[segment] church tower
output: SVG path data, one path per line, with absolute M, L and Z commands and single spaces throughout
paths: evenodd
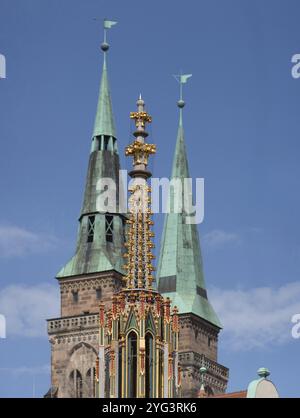
M 121 267 L 124 263 L 123 254 L 125 235 L 126 216 L 119 212 L 119 171 L 120 167 L 115 126 L 108 80 L 107 65 L 107 55 L 109 48 L 106 38 L 106 30 L 112 27 L 116 22 L 105 20 L 104 25 L 105 40 L 101 46 L 104 56 L 102 75 L 100 89 L 91 146 L 85 190 L 79 221 L 77 244 L 75 254 L 67 264 L 57 273 L 57 279 L 60 287 L 61 303 L 61 310 L 59 318 L 48 320 L 48 332 L 51 345 L 51 388 L 47 396 L 56 397 L 95 397 L 95 365 L 98 354 L 98 338 L 99 304 L 103 303 L 110 306 L 113 294 L 121 288 L 124 271 Z M 110 178 L 116 185 L 116 211 L 107 211 L 99 205 L 98 199 L 102 192 L 101 179 Z
M 154 257 L 151 251 L 154 245 L 152 241 L 153 233 L 151 229 L 153 222 L 151 218 L 151 189 L 148 183 L 151 174 L 148 170 L 148 160 L 150 155 L 156 152 L 155 144 L 149 144 L 145 140 L 148 135 L 145 129 L 145 124 L 151 122 L 151 118 L 144 108 L 144 102 L 141 97 L 137 100 L 138 111 L 131 113 L 131 118 L 135 120 L 136 129 L 134 133 L 135 139 L 126 149 L 125 154 L 133 158 L 133 167 L 129 174 L 131 178 L 129 189 L 130 194 L 129 203 L 129 215 L 125 258 L 127 262 L 125 266 L 127 273 L 125 277 L 125 286 L 113 296 L 111 308 L 105 312 L 104 304 L 100 306 L 99 357 L 96 374 L 98 378 L 99 397 L 122 398 L 170 398 L 178 396 L 180 383 L 178 371 L 178 316 L 176 307 L 171 310 L 171 302 L 169 298 L 164 299 L 153 287 L 153 270 L 152 261 Z
M 157 289 L 153 276 L 152 233 L 150 173 L 148 169 L 148 158 L 157 151 L 155 145 L 147 143 L 146 124 L 151 122 L 151 118 L 145 110 L 142 97 L 137 102 L 137 111 L 130 114 L 135 123 L 134 141 L 126 148 L 126 155 L 133 158 L 130 187 L 129 210 L 123 207 L 125 200 L 119 174 L 120 166 L 115 126 L 108 80 L 107 57 L 109 46 L 106 40 L 106 32 L 117 22 L 104 20 L 104 41 L 101 47 L 104 55 L 100 88 L 88 166 L 83 202 L 79 220 L 77 242 L 75 253 L 57 275 L 60 290 L 61 304 L 60 317 L 48 320 L 48 333 L 51 346 L 51 387 L 46 396 L 79 398 L 84 397 L 141 397 L 196 397 L 198 393 L 217 394 L 225 392 L 228 378 L 228 369 L 218 363 L 217 355 L 218 339 L 221 324 L 208 299 L 204 278 L 197 226 L 186 222 L 187 212 L 166 214 L 157 275 Z M 181 96 L 179 102 L 179 125 L 171 179 L 184 179 L 189 177 L 182 118 L 184 103 L 182 99 L 182 83 L 186 82 L 188 76 L 180 75 Z M 105 206 L 103 197 L 107 190 L 107 179 L 116 186 L 115 206 Z M 170 200 L 175 201 L 174 189 L 171 189 Z
M 209 301 L 205 284 L 199 238 L 196 224 L 186 223 L 187 212 L 176 213 L 171 207 L 170 213 L 166 214 L 161 244 L 157 275 L 158 289 L 165 297 L 169 297 L 178 308 L 180 328 L 179 345 L 179 361 L 182 373 L 182 397 L 196 397 L 202 383 L 200 369 L 205 367 L 204 386 L 208 394 L 225 393 L 228 379 L 228 369 L 217 363 L 218 337 L 221 326 L 220 322 Z M 180 85 L 180 98 L 178 102 L 179 112 L 179 122 L 175 152 L 173 163 L 171 179 L 180 179 L 182 184 L 184 179 L 190 177 L 184 136 L 183 121 L 183 108 L 185 104 L 182 98 L 182 85 L 192 75 L 180 75 L 179 79 Z M 176 196 L 173 188 L 170 188 L 170 202 L 175 202 Z M 184 202 L 183 187 L 181 201 Z

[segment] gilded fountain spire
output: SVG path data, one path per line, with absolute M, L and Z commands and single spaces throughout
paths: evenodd
M 129 189 L 130 196 L 129 203 L 129 215 L 126 248 L 127 270 L 125 287 L 113 295 L 111 302 L 111 307 L 106 313 L 104 304 L 100 305 L 99 320 L 99 366 L 97 365 L 98 378 L 96 383 L 99 388 L 97 392 L 100 397 L 143 398 L 174 397 L 179 395 L 180 387 L 180 380 L 178 362 L 178 337 L 179 333 L 178 312 L 177 307 L 171 308 L 171 302 L 169 298 L 164 299 L 158 291 L 152 288 L 153 256 L 151 250 L 154 246 L 151 239 L 154 235 L 151 229 L 153 222 L 151 218 L 151 190 L 147 182 L 151 174 L 148 168 L 148 157 L 156 152 L 156 145 L 145 142 L 148 135 L 145 129 L 147 123 L 151 123 L 151 116 L 145 111 L 144 102 L 140 96 L 137 102 L 137 111 L 130 114 L 131 118 L 135 120 L 134 141 L 125 149 L 125 155 L 133 157 L 133 167 L 129 174 L 131 178 Z
M 155 234 L 150 230 L 153 223 L 151 219 L 152 214 L 151 209 L 151 189 L 146 181 L 151 175 L 147 168 L 149 156 L 156 153 L 156 146 L 145 141 L 148 135 L 145 129 L 146 123 L 151 123 L 152 119 L 150 115 L 144 109 L 145 104 L 140 94 L 137 104 L 137 112 L 131 112 L 130 117 L 135 120 L 136 130 L 134 133 L 135 139 L 125 150 L 125 155 L 133 158 L 133 168 L 129 174 L 132 179 L 129 191 L 131 195 L 129 199 L 129 219 L 127 222 L 129 226 L 127 235 L 128 239 L 125 244 L 127 251 L 124 256 L 127 258 L 127 264 L 124 266 L 127 272 L 126 279 L 126 285 L 128 289 L 137 288 L 151 289 L 153 280 L 152 272 L 155 270 L 152 264 L 154 257 L 151 251 L 154 245 L 151 239 Z

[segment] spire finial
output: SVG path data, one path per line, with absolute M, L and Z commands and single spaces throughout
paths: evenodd
M 192 75 L 193 74 L 181 74 L 179 75 L 174 75 L 175 79 L 178 81 L 180 88 L 180 97 L 177 103 L 178 108 L 179 106 L 180 112 L 180 125 L 182 125 L 182 110 L 185 105 L 185 103 L 183 99 L 183 86 Z
M 109 44 L 107 42 L 107 30 L 113 26 L 118 22 L 104 19 L 104 41 L 101 46 L 101 48 L 104 53 L 103 67 L 98 102 L 93 134 L 93 138 L 97 138 L 93 141 L 91 151 L 100 150 L 104 142 L 100 137 L 104 135 L 109 137 L 116 138 L 115 126 L 114 121 L 108 79 L 106 60 L 106 54 L 109 48 Z M 113 140 L 110 140 L 110 147 L 112 150 L 113 144 Z
M 207 371 L 206 367 L 202 366 L 201 368 L 200 366 L 200 379 L 201 383 L 199 392 L 198 393 L 198 398 L 203 398 L 207 397 L 206 390 L 205 392 L 204 376 L 207 372 Z
M 107 30 L 109 29 L 116 24 L 117 24 L 117 21 L 107 20 L 109 19 L 104 19 L 103 28 L 104 26 L 104 40 L 102 44 L 101 43 L 101 48 L 104 53 L 106 53 L 107 52 L 109 48 L 109 44 L 107 42 Z
M 145 103 L 143 99 L 142 100 L 142 96 L 140 92 L 139 97 L 136 104 L 137 104 L 138 110 L 140 112 L 144 110 L 144 107 Z
M 269 370 L 267 368 L 261 367 L 263 368 L 259 368 L 257 372 L 257 373 L 261 378 L 265 378 L 266 379 L 270 374 Z

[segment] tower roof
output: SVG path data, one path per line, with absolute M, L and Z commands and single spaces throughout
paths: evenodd
M 188 313 L 192 313 L 221 328 L 221 324 L 208 299 L 205 283 L 199 237 L 196 223 L 192 224 L 186 223 L 186 215 L 183 210 L 179 213 L 172 213 L 172 209 L 165 217 L 158 267 L 157 278 L 159 291 L 167 295 L 178 308 L 180 314 Z M 181 97 L 178 103 L 180 110 L 179 124 L 178 128 L 177 139 L 173 163 L 171 179 L 180 179 L 189 178 L 189 174 L 188 161 L 186 151 L 182 118 L 182 111 L 184 103 Z M 174 189 L 170 187 L 170 202 L 174 201 Z
M 96 114 L 94 126 L 93 137 L 104 135 L 109 136 L 116 138 L 116 133 L 110 93 L 109 83 L 108 79 L 106 54 L 108 49 L 104 50 L 104 56 L 102 76 L 100 86 L 99 96 L 98 101 Z M 108 44 L 104 43 L 101 48 L 108 48 Z
M 123 273 L 122 266 L 124 262 L 122 255 L 124 228 L 122 215 L 118 213 L 120 198 L 118 186 L 116 190 L 116 209 L 111 213 L 104 208 L 99 208 L 98 199 L 105 189 L 105 184 L 101 185 L 101 179 L 111 179 L 115 185 L 119 185 L 119 174 L 120 166 L 112 107 L 108 81 L 106 57 L 109 46 L 106 40 L 106 30 L 117 22 L 104 20 L 104 41 L 101 46 L 104 56 L 103 69 L 93 135 L 84 195 L 83 203 L 80 217 L 76 252 L 69 262 L 61 269 L 57 276 L 58 278 L 91 273 L 113 270 Z M 107 228 L 111 228 L 112 240 L 108 242 L 106 236 Z M 107 215 L 111 215 L 108 221 Z

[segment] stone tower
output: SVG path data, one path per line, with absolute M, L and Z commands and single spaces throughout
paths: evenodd
M 93 397 L 95 393 L 95 366 L 98 353 L 98 340 L 99 306 L 100 302 L 110 305 L 114 293 L 121 288 L 124 272 L 121 267 L 124 263 L 123 255 L 126 217 L 119 213 L 118 209 L 120 197 L 117 190 L 115 211 L 107 211 L 98 205 L 98 197 L 103 191 L 100 183 L 101 179 L 110 178 L 118 185 L 120 167 L 116 134 L 107 73 L 107 54 L 109 47 L 105 35 L 105 40 L 101 47 L 104 54 L 104 58 L 100 90 L 95 121 L 82 209 L 80 214 L 77 243 L 75 254 L 67 264 L 57 274 L 61 297 L 61 310 L 59 318 L 48 320 L 48 332 L 51 345 L 51 388 L 47 396 L 58 397 Z M 105 29 L 109 28 L 116 22 L 104 21 Z
M 172 300 L 173 305 L 178 307 L 180 327 L 179 342 L 179 361 L 182 373 L 182 397 L 196 397 L 201 385 L 201 377 L 200 368 L 205 367 L 207 371 L 204 377 L 205 390 L 210 394 L 224 393 L 226 388 L 228 379 L 228 369 L 217 362 L 218 342 L 218 335 L 221 328 L 220 322 L 209 301 L 205 284 L 199 238 L 196 224 L 190 224 L 185 221 L 187 214 L 183 211 L 179 213 L 172 212 L 172 205 L 170 213 L 166 214 L 161 244 L 157 275 L 158 291 Z M 190 75 L 181 75 L 179 78 L 181 95 L 178 102 L 179 112 L 179 125 L 171 178 L 179 179 L 190 178 L 184 136 L 182 116 L 184 104 L 182 97 L 182 85 Z M 170 188 L 170 202 L 175 202 L 174 188 Z

